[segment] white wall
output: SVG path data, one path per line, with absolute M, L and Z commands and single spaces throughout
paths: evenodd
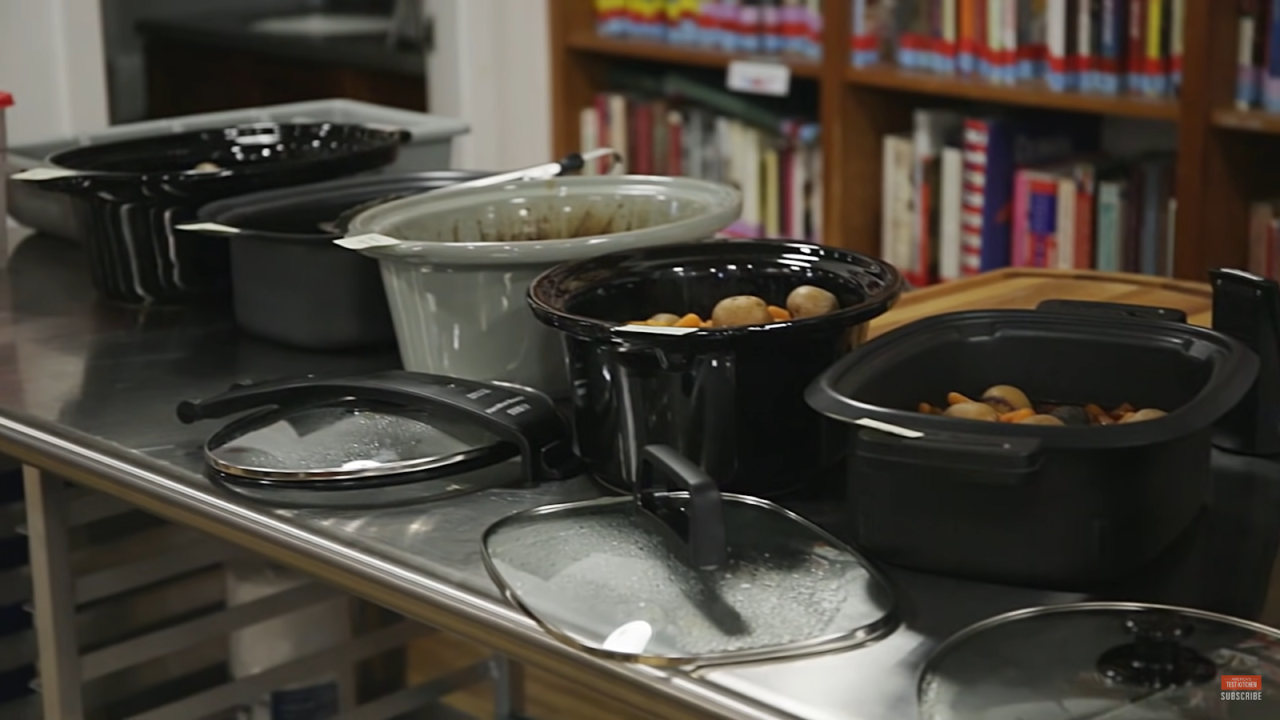
M 0 88 L 14 94 L 15 105 L 6 115 L 10 145 L 16 145 L 99 129 L 107 126 L 107 99 L 99 0 L 0 0 Z
M 472 125 L 471 133 L 455 143 L 454 167 L 484 170 L 508 169 L 551 161 L 551 111 L 547 0 L 424 0 L 428 16 L 433 18 L 435 26 L 435 50 L 428 59 L 429 101 L 432 112 L 461 118 Z

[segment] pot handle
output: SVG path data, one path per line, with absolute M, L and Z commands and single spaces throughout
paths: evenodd
M 1037 311 L 1084 316 L 1122 318 L 1185 323 L 1188 315 L 1182 310 L 1152 306 L 1094 301 L 1059 299 L 1048 299 L 1040 302 L 1036 307 Z
M 858 434 L 855 451 L 858 462 L 886 461 L 894 463 L 946 469 L 945 476 L 960 478 L 979 484 L 1012 486 L 1023 482 L 1040 467 L 1042 460 L 1042 444 L 1038 438 L 992 436 L 964 433 L 931 433 L 911 438 L 873 429 L 861 429 Z
M 634 490 L 637 503 L 669 525 L 687 544 L 693 565 L 699 569 L 710 570 L 724 567 L 727 562 L 727 544 L 723 519 L 722 497 L 715 481 L 695 464 L 670 447 L 663 445 L 648 445 L 643 448 Z M 683 513 L 672 506 L 667 495 L 672 489 L 685 491 L 689 494 L 687 508 Z
M 353 398 L 373 400 L 404 407 L 425 407 L 472 422 L 520 448 L 524 468 L 531 482 L 567 479 L 583 473 L 583 464 L 572 449 L 572 437 L 567 424 L 557 411 L 551 399 L 539 392 L 525 387 L 403 371 L 389 371 L 365 376 L 350 377 L 313 375 L 260 383 L 242 383 L 219 395 L 202 400 L 181 402 L 177 408 L 178 420 L 187 424 L 269 406 L 284 407 Z

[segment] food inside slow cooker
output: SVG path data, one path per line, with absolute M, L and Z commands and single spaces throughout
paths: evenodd
M 1094 403 L 1079 405 L 1034 402 L 1020 389 L 1011 385 L 997 385 L 989 388 L 974 400 L 958 392 L 948 392 L 945 408 L 921 401 L 918 412 L 970 420 L 1052 426 L 1103 426 L 1146 421 L 1164 416 L 1167 412 L 1154 408 L 1136 408 L 1127 402 L 1109 411 Z
M 204 172 L 221 170 L 221 168 L 218 164 L 210 161 L 205 161 L 197 164 L 192 170 Z
M 632 325 L 638 325 L 692 328 L 722 328 L 761 325 L 820 316 L 839 309 L 839 303 L 835 295 L 824 289 L 809 285 L 802 285 L 793 289 L 786 299 L 784 307 L 769 304 L 765 299 L 754 295 L 741 295 L 724 298 L 715 305 L 709 317 L 705 319 L 695 313 L 676 314 L 668 312 L 660 312 L 645 320 L 631 322 Z

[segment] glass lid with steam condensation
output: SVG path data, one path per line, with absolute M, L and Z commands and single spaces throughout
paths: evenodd
M 411 483 L 454 476 L 521 457 L 528 482 L 571 477 L 581 472 L 580 460 L 572 453 L 569 429 L 549 398 L 528 388 L 392 370 L 365 376 L 325 378 L 307 377 L 236 386 L 219 396 L 179 404 L 178 415 L 186 423 L 252 410 L 214 433 L 205 444 L 205 458 L 213 478 L 239 486 L 329 489 L 357 489 Z
M 611 498 L 537 508 L 505 517 L 485 531 L 485 565 L 503 592 L 554 635 L 581 648 L 617 659 L 661 665 L 702 665 L 770 658 L 849 647 L 881 637 L 897 626 L 894 598 L 883 578 L 851 549 L 817 527 L 765 500 L 720 494 L 713 480 L 667 446 L 649 446 L 643 451 L 635 498 Z
M 206 459 L 215 470 L 238 478 L 282 481 L 334 481 L 381 478 L 449 469 L 461 472 L 460 465 L 500 455 L 503 460 L 517 456 L 516 447 L 475 426 L 450 421 L 426 410 L 382 405 L 362 400 L 349 399 L 301 408 L 292 408 L 250 416 L 245 422 L 233 423 L 211 438 L 206 447 Z
M 1118 603 L 1083 603 L 1017 611 L 978 623 L 943 643 L 924 667 L 919 684 L 919 707 L 921 720 L 1274 720 L 1280 717 L 1280 632 L 1262 625 L 1202 611 L 1153 605 Z

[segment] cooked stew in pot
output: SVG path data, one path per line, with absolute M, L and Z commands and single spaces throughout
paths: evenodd
M 1145 421 L 1164 416 L 1167 412 L 1154 408 L 1138 409 L 1127 403 L 1108 411 L 1096 404 L 1076 405 L 1041 403 L 1033 403 L 1021 389 L 1011 385 L 998 385 L 988 388 L 976 401 L 958 392 L 948 392 L 945 409 L 925 402 L 919 404 L 918 410 L 923 413 L 979 421 L 1058 426 L 1076 425 L 1103 426 Z

